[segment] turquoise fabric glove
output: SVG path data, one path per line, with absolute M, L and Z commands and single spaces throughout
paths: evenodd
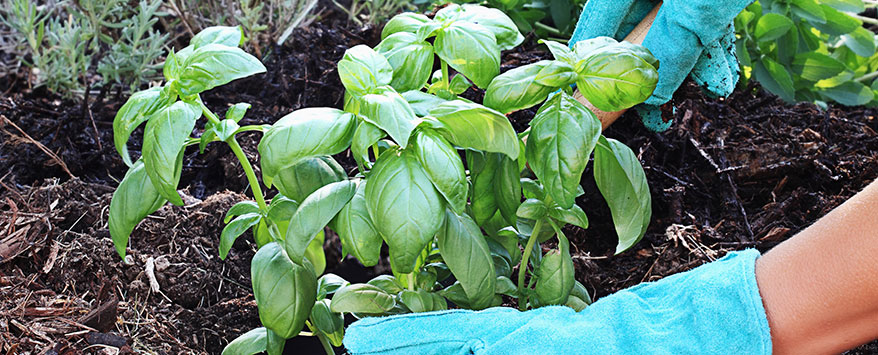
M 768 323 L 756 283 L 754 268 L 759 251 L 753 250 L 732 253 L 721 259 L 689 271 L 671 276 L 654 283 L 645 283 L 602 298 L 579 313 L 567 307 L 554 306 L 523 312 L 510 308 L 493 308 L 481 311 L 454 310 L 358 320 L 347 329 L 343 342 L 351 354 L 631 354 L 770 354 L 772 349 Z
M 739 79 L 739 66 L 735 53 L 733 19 L 754 0 L 665 0 L 644 40 L 643 45 L 651 51 L 660 63 L 658 84 L 652 96 L 646 100 L 645 104 L 637 107 L 646 127 L 654 131 L 665 131 L 672 122 L 664 122 L 657 107 L 669 101 L 686 76 L 691 74 L 692 78 L 709 93 L 716 96 L 729 96 Z M 658 1 L 644 0 L 589 0 L 585 6 L 569 43 L 571 47 L 579 41 L 600 36 L 606 36 L 621 40 L 636 26 Z

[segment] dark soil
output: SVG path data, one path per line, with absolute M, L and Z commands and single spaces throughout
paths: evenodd
M 96 96 L 88 103 L 63 100 L 40 89 L 28 90 L 14 72 L 0 88 L 0 159 L 0 351 L 11 353 L 92 353 L 110 345 L 126 352 L 183 353 L 219 353 L 227 342 L 259 324 L 249 280 L 249 261 L 256 249 L 250 236 L 239 238 L 225 262 L 217 254 L 222 215 L 229 206 L 245 198 L 246 179 L 227 148 L 214 144 L 201 156 L 193 149 L 187 151 L 181 185 L 186 195 L 185 207 L 165 206 L 138 226 L 131 238 L 128 258 L 123 262 L 114 251 L 106 226 L 107 210 L 112 192 L 126 169 L 112 145 L 112 119 L 125 98 L 110 91 Z M 810 104 L 789 105 L 752 85 L 726 99 L 711 99 L 688 83 L 675 96 L 675 124 L 668 132 L 654 133 L 645 130 L 632 113 L 625 116 L 605 133 L 629 145 L 640 157 L 650 183 L 653 200 L 653 219 L 645 238 L 630 251 L 612 257 L 616 239 L 609 214 L 588 170 L 583 181 L 586 193 L 579 202 L 590 216 L 590 230 L 570 228 L 567 232 L 574 244 L 577 276 L 597 298 L 632 285 L 684 271 L 738 249 L 755 248 L 764 251 L 795 234 L 878 177 L 874 156 L 878 148 L 876 113 L 873 109 L 833 106 L 825 112 Z M 346 48 L 359 44 L 377 44 L 379 30 L 351 26 L 329 11 L 325 19 L 295 33 L 284 47 L 271 49 L 264 60 L 269 73 L 242 80 L 203 95 L 208 105 L 220 114 L 232 103 L 248 102 L 254 105 L 242 124 L 270 123 L 298 108 L 312 106 L 340 107 L 343 90 L 334 67 Z M 327 245 L 328 270 L 356 282 L 387 270 L 386 264 L 365 270 L 352 258 L 339 265 L 340 245 L 331 233 Z M 548 57 L 532 45 L 504 54 L 503 70 Z M 315 349 L 313 339 L 299 337 L 287 344 L 288 353 L 308 353 Z M 257 135 L 245 135 L 241 142 L 252 161 L 256 161 Z M 516 130 L 523 130 L 534 113 L 530 110 L 511 115 Z M 858 354 L 878 353 L 875 342 L 851 352 Z M 129 143 L 133 153 L 139 154 L 140 130 Z M 477 98 L 482 94 L 474 89 L 465 95 Z M 341 154 L 342 164 L 349 168 L 353 164 Z

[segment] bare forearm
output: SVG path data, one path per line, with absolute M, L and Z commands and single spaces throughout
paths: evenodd
M 770 325 L 774 352 L 778 354 L 809 354 L 838 353 L 878 337 L 878 183 L 874 183 L 795 236 L 769 251 L 757 260 L 756 271 L 757 280 Z

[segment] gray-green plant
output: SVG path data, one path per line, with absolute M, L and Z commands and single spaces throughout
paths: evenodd
M 624 109 L 647 99 L 657 83 L 656 60 L 643 48 L 603 38 L 582 42 L 571 50 L 557 43 L 547 42 L 557 60 L 537 62 L 500 74 L 500 51 L 516 47 L 524 40 L 513 22 L 499 10 L 472 5 L 451 5 L 437 12 L 434 18 L 408 13 L 395 16 L 386 26 L 376 48 L 360 45 L 347 49 L 337 68 L 345 90 L 344 109 L 313 107 L 293 111 L 270 126 L 239 127 L 237 123 L 249 105 L 233 105 L 222 121 L 203 105 L 198 93 L 226 82 L 265 70 L 255 59 L 231 45 L 240 44 L 240 29 L 208 28 L 193 39 L 189 47 L 169 55 L 164 70 L 167 81 L 163 86 L 134 94 L 120 110 L 114 123 L 117 149 L 131 167 L 111 200 L 109 226 L 118 253 L 124 256 L 130 233 L 141 220 L 167 202 L 183 204 L 176 191 L 185 147 L 219 141 L 227 142 L 245 170 L 255 201 L 242 201 L 229 209 L 220 238 L 219 256 L 226 259 L 236 239 L 250 229 L 258 249 L 251 262 L 251 280 L 262 326 L 230 342 L 224 354 L 281 353 L 285 339 L 302 334 L 318 336 L 328 355 L 343 341 L 345 313 L 360 317 L 447 309 L 450 302 L 460 308 L 479 309 L 501 305 L 503 295 L 516 299 L 520 309 L 559 304 L 581 309 L 591 301 L 583 286 L 575 281 L 569 242 L 562 229 L 567 224 L 588 228 L 588 218 L 576 200 L 584 193 L 579 181 L 594 151 L 595 182 L 609 205 L 619 238 L 617 252 L 623 252 L 643 236 L 650 217 L 651 201 L 645 175 L 634 153 L 620 142 L 602 136 L 600 123 L 589 109 L 572 98 L 569 85 L 575 82 L 596 107 L 609 111 Z M 380 262 L 382 246 L 387 243 L 392 273 L 356 285 L 326 271 L 324 245 L 327 227 L 339 236 L 343 251 L 370 267 Z M 258 146 L 263 184 L 279 192 L 270 200 L 265 200 L 260 182 L 234 136 L 245 130 L 265 132 Z M 542 104 L 527 131 L 517 135 L 505 113 Z M 132 164 L 125 146 L 131 131 L 146 120 L 142 157 Z M 332 156 L 349 150 L 358 165 L 351 177 Z M 474 85 L 487 91 L 483 105 L 458 96 Z M 197 118 L 207 116 L 206 131 L 198 138 L 190 137 Z M 556 246 L 544 253 L 542 244 L 552 241 Z

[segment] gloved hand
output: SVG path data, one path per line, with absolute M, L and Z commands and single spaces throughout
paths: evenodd
M 721 259 L 689 271 L 671 276 L 656 282 L 638 285 L 603 298 L 578 313 L 567 307 L 554 306 L 523 312 L 508 308 L 493 308 L 478 312 L 455 310 L 376 318 L 366 318 L 356 322 L 347 329 L 343 342 L 350 354 L 628 354 L 770 354 L 772 347 L 768 323 L 756 282 L 754 269 L 758 251 L 748 250 L 732 253 Z
M 644 104 L 637 107 L 646 127 L 654 131 L 665 131 L 672 123 L 663 121 L 658 107 L 671 99 L 673 94 L 690 72 L 693 79 L 710 93 L 717 96 L 729 96 L 739 79 L 739 66 L 735 53 L 733 20 L 752 0 L 666 0 L 661 7 L 653 24 L 646 36 L 642 45 L 649 49 L 659 61 L 659 82 L 653 94 Z M 571 47 L 579 41 L 600 36 L 606 36 L 621 40 L 641 21 L 657 2 L 652 0 L 589 0 L 585 6 L 569 43 Z

